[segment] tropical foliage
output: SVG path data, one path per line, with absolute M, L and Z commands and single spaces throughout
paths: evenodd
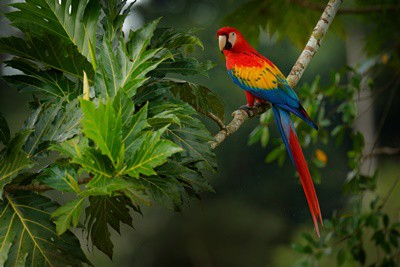
M 77 227 L 83 228 L 92 244 L 111 258 L 113 254 L 113 246 L 110 236 L 110 227 L 119 232 L 121 224 L 133 226 L 130 211 L 141 213 L 141 206 L 157 202 L 171 210 L 179 210 L 192 197 L 197 197 L 201 191 L 213 191 L 203 174 L 216 171 L 215 155 L 208 144 L 211 136 L 199 118 L 202 113 L 213 112 L 223 120 L 223 109 L 215 94 L 205 87 L 188 81 L 169 78 L 168 74 L 195 75 L 207 75 L 207 71 L 215 65 L 209 61 L 199 61 L 189 55 L 195 47 L 202 48 L 202 43 L 195 35 L 168 28 L 157 28 L 159 19 L 148 23 L 138 30 L 123 34 L 122 25 L 132 5 L 120 0 L 102 1 L 27 0 L 23 3 L 12 4 L 16 11 L 5 14 L 11 23 L 23 33 L 23 37 L 0 37 L 0 52 L 11 56 L 6 65 L 19 70 L 20 74 L 2 77 L 11 85 L 34 97 L 30 104 L 31 114 L 20 131 L 12 137 L 5 118 L 0 113 L 0 140 L 4 145 L 0 153 L 1 208 L 0 263 L 8 266 L 12 265 L 41 266 L 79 265 L 90 263 L 80 248 L 78 239 L 70 230 Z M 68 194 L 69 202 L 58 203 L 39 192 L 53 189 L 60 194 Z

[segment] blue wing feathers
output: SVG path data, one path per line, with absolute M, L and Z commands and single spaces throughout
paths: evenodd
M 257 98 L 265 100 L 276 106 L 280 108 L 291 112 L 302 119 L 314 129 L 318 130 L 318 126 L 316 124 L 309 116 L 305 110 L 300 103 L 298 98 L 296 94 L 292 88 L 287 84 L 286 80 L 279 81 L 277 89 L 272 89 L 254 88 L 246 84 L 237 77 L 233 75 L 232 71 L 230 69 L 228 72 L 232 79 L 235 84 L 236 84 L 244 90 L 248 91 L 252 94 Z

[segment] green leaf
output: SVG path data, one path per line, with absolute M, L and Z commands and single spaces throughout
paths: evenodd
M 186 102 L 196 109 L 195 110 L 204 114 L 208 112 L 212 112 L 219 118 L 223 121 L 224 119 L 224 108 L 222 102 L 216 94 L 206 87 L 196 84 L 181 80 L 175 79 L 165 79 L 165 81 L 170 87 L 171 92 L 177 97 Z
M 154 38 L 152 39 L 151 48 L 162 47 L 166 48 L 170 50 L 177 49 L 182 47 L 184 48 L 187 46 L 197 46 L 203 49 L 205 49 L 200 39 L 192 34 L 195 30 L 191 30 L 188 32 L 184 32 L 178 31 L 173 28 L 157 28 L 154 32 Z
M 182 58 L 184 57 L 179 57 L 175 56 L 174 59 L 167 60 L 159 64 L 155 71 L 151 74 L 158 76 L 164 77 L 166 75 L 170 73 L 175 73 L 183 75 L 202 75 L 208 77 L 208 71 L 217 65 L 211 61 L 199 62 L 196 58 L 190 57 Z
M 147 122 L 148 104 L 146 104 L 142 107 L 135 114 L 135 106 L 131 99 L 121 90 L 120 90 L 116 96 L 113 103 L 114 107 L 116 111 L 121 113 L 122 125 L 122 137 L 125 147 L 125 152 L 131 155 L 133 150 L 134 152 L 139 144 L 140 144 L 138 136 L 143 130 L 149 126 Z
M 260 140 L 263 131 L 262 130 L 262 126 L 259 125 L 253 129 L 249 136 L 248 143 L 249 147 L 250 146 L 254 144 Z
M 114 50 L 110 41 L 106 39 L 103 40 L 102 47 L 100 51 L 99 67 L 94 81 L 96 89 L 99 95 L 110 97 L 115 96 L 121 88 L 130 97 L 134 96 L 137 89 L 148 80 L 147 73 L 153 70 L 164 60 L 169 57 L 167 53 L 161 58 L 155 56 L 161 51 L 161 48 L 146 50 L 151 38 L 153 32 L 159 20 L 154 21 L 154 22 L 147 24 L 142 28 L 137 31 L 130 33 L 128 40 L 126 44 L 121 40 L 116 50 Z
M 16 135 L 0 153 L 0 193 L 2 193 L 3 189 L 6 184 L 11 182 L 22 170 L 27 169 L 32 167 L 33 165 L 28 156 L 22 149 L 22 147 L 31 131 L 24 131 L 16 134 Z
M 144 25 L 144 26 L 139 29 L 135 31 L 130 31 L 128 38 L 128 40 L 126 44 L 129 57 L 135 61 L 137 60 L 140 55 L 144 52 L 150 43 L 151 39 L 156 28 L 160 20 L 160 18 L 151 22 Z M 157 48 L 152 51 L 157 50 L 159 50 Z
M 83 127 L 82 132 L 89 138 L 95 142 L 103 154 L 107 155 L 113 163 L 117 165 L 122 148 L 122 121 L 120 112 L 117 113 L 114 108 L 111 101 L 107 101 L 105 105 L 100 101 L 96 109 L 94 102 L 81 99 L 80 103 L 83 113 L 83 118 L 82 123 Z
M 129 198 L 133 206 L 135 207 L 136 211 L 140 212 L 139 204 L 142 203 L 148 206 L 152 205 L 151 204 L 151 201 L 145 187 L 139 181 L 130 179 L 128 180 L 124 180 L 124 187 L 120 190 L 125 196 Z
M 112 260 L 113 250 L 113 245 L 110 238 L 111 234 L 109 231 L 108 226 L 109 225 L 120 234 L 120 223 L 123 223 L 133 227 L 132 222 L 132 218 L 129 212 L 129 202 L 126 198 L 118 196 L 117 197 L 99 196 L 92 197 L 89 197 L 90 205 L 85 209 L 86 215 L 85 223 L 87 224 L 88 236 L 90 235 L 93 245 L 110 257 Z
M 5 145 L 9 142 L 10 138 L 10 131 L 6 120 L 2 114 L 1 112 L 0 114 L 0 142 L 1 142 Z
M 265 160 L 266 163 L 269 163 L 273 161 L 278 159 L 279 157 L 284 151 L 283 151 L 281 146 L 277 146 L 279 147 L 275 147 L 272 151 L 271 150 L 268 154 Z
M 5 76 L 4 79 L 12 85 L 17 86 L 17 88 L 23 92 L 46 95 L 51 98 L 62 98 L 67 96 L 70 101 L 77 97 L 79 93 L 74 82 L 65 77 L 61 72 L 53 70 L 42 70 L 35 64 L 25 59 L 15 58 L 14 59 L 6 62 L 8 66 L 22 71 L 26 75 L 19 75 Z
M 158 168 L 157 169 L 157 173 L 160 175 L 172 177 L 182 182 L 184 186 L 192 188 L 195 192 L 206 191 L 215 192 L 211 186 L 205 178 L 198 172 L 185 166 L 173 161 L 169 161 Z
M 262 134 L 260 139 L 262 147 L 266 147 L 269 141 L 270 134 L 269 133 L 269 127 L 262 127 Z
M 122 29 L 123 24 L 131 9 L 135 1 L 127 5 L 127 0 L 101 0 L 100 2 L 103 10 L 106 15 L 101 21 L 101 23 L 103 26 L 106 37 L 110 40 L 119 40 Z
M 58 218 L 55 220 L 57 235 L 61 235 L 67 231 L 72 224 L 75 228 L 78 225 L 80 216 L 82 211 L 83 201 L 84 203 L 85 198 L 77 198 L 71 201 L 70 201 L 56 209 L 51 215 L 52 218 Z
M 30 155 L 35 155 L 47 149 L 50 143 L 56 143 L 65 141 L 80 133 L 80 129 L 79 125 L 82 114 L 78 106 L 78 100 L 76 99 L 65 105 L 64 99 L 57 99 L 53 102 L 49 102 L 41 105 L 31 116 L 26 124 L 25 128 L 33 131 L 32 132 L 24 146 L 24 150 Z
M 85 263 L 90 264 L 80 247 L 78 239 L 69 231 L 60 236 L 55 232 L 55 226 L 51 220 L 49 215 L 59 206 L 47 198 L 33 193 L 25 192 L 20 192 L 15 194 L 5 193 L 5 200 L 0 203 L 2 227 L 0 229 L 0 262 L 6 266 L 81 266 Z
M 85 172 L 91 173 L 96 176 L 92 178 L 92 182 L 87 185 L 94 184 L 98 177 L 102 177 L 109 178 L 113 177 L 115 170 L 112 163 L 108 157 L 104 155 L 100 151 L 95 148 L 88 146 L 88 138 L 75 138 L 59 144 L 53 145 L 49 149 L 57 151 L 71 158 L 71 163 L 75 163 L 80 165 Z
M 161 110 L 165 111 L 171 109 L 175 109 L 175 115 L 180 119 L 180 125 L 171 125 L 166 132 L 166 136 L 175 143 L 184 149 L 185 151 L 181 153 L 184 162 L 196 162 L 196 167 L 199 169 L 205 169 L 211 171 L 215 171 L 216 167 L 216 160 L 215 155 L 207 141 L 212 141 L 212 136 L 202 122 L 194 116 L 196 113 L 190 105 L 183 103 L 178 100 L 169 100 L 171 101 L 162 100 L 160 101 L 154 101 L 149 111 L 152 114 L 159 114 Z
M 53 164 L 44 170 L 35 180 L 39 182 L 47 185 L 57 190 L 64 192 L 72 192 L 79 193 L 80 191 L 77 178 L 78 176 L 77 172 L 70 164 L 66 162 L 67 163 L 57 163 Z
M 152 176 L 150 177 L 143 177 L 140 179 L 141 183 L 145 186 L 155 200 L 162 205 L 167 208 L 173 210 L 179 211 L 183 203 L 184 193 L 185 192 L 182 185 L 175 179 L 170 177 L 162 177 Z
M 87 73 L 89 77 L 93 77 L 93 70 L 92 66 L 85 57 L 81 55 L 74 44 L 66 44 L 60 39 L 50 35 L 43 35 L 39 38 L 34 37 L 30 38 L 28 35 L 25 39 L 13 37 L 0 38 L 0 52 L 3 53 L 12 55 L 37 62 L 44 65 L 44 67 L 54 68 L 55 69 L 65 73 L 83 79 L 83 70 Z
M 171 141 L 167 140 L 160 139 L 166 128 L 163 128 L 153 133 L 148 132 L 143 135 L 143 140 L 141 145 L 137 149 L 131 158 L 127 162 L 127 167 L 123 172 L 133 177 L 138 179 L 140 173 L 148 176 L 157 174 L 155 173 L 154 168 L 166 162 L 168 157 L 178 152 L 182 151 L 182 149 Z
M 7 18 L 11 21 L 12 25 L 20 29 L 24 32 L 30 32 L 36 35 L 40 36 L 44 33 L 49 33 L 55 36 L 64 42 L 74 44 L 78 49 L 81 54 L 90 60 L 90 49 L 95 49 L 96 42 L 97 24 L 100 13 L 100 6 L 97 0 L 82 1 L 78 0 L 63 1 L 47 0 L 26 0 L 25 3 L 15 3 L 10 5 L 20 10 L 12 12 L 6 14 Z

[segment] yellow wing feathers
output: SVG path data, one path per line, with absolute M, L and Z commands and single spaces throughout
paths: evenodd
M 232 70 L 233 76 L 237 78 L 241 83 L 249 87 L 253 88 L 270 90 L 271 89 L 276 89 L 281 79 L 285 79 L 283 75 L 277 68 L 273 68 L 267 64 L 262 67 L 235 66 Z

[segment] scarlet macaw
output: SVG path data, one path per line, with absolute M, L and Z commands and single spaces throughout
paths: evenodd
M 262 102 L 268 101 L 272 106 L 276 122 L 290 157 L 299 175 L 308 203 L 318 237 L 320 236 L 317 219 L 322 225 L 322 217 L 317 197 L 311 176 L 294 128 L 290 113 L 293 113 L 302 119 L 313 128 L 318 130 L 318 126 L 314 123 L 300 103 L 298 98 L 294 90 L 289 85 L 286 79 L 278 68 L 269 60 L 256 51 L 245 39 L 239 31 L 231 27 L 225 27 L 218 30 L 217 34 L 220 50 L 225 55 L 226 63 L 226 68 L 234 83 L 245 90 L 247 101 L 247 108 L 252 107 L 255 101 Z

